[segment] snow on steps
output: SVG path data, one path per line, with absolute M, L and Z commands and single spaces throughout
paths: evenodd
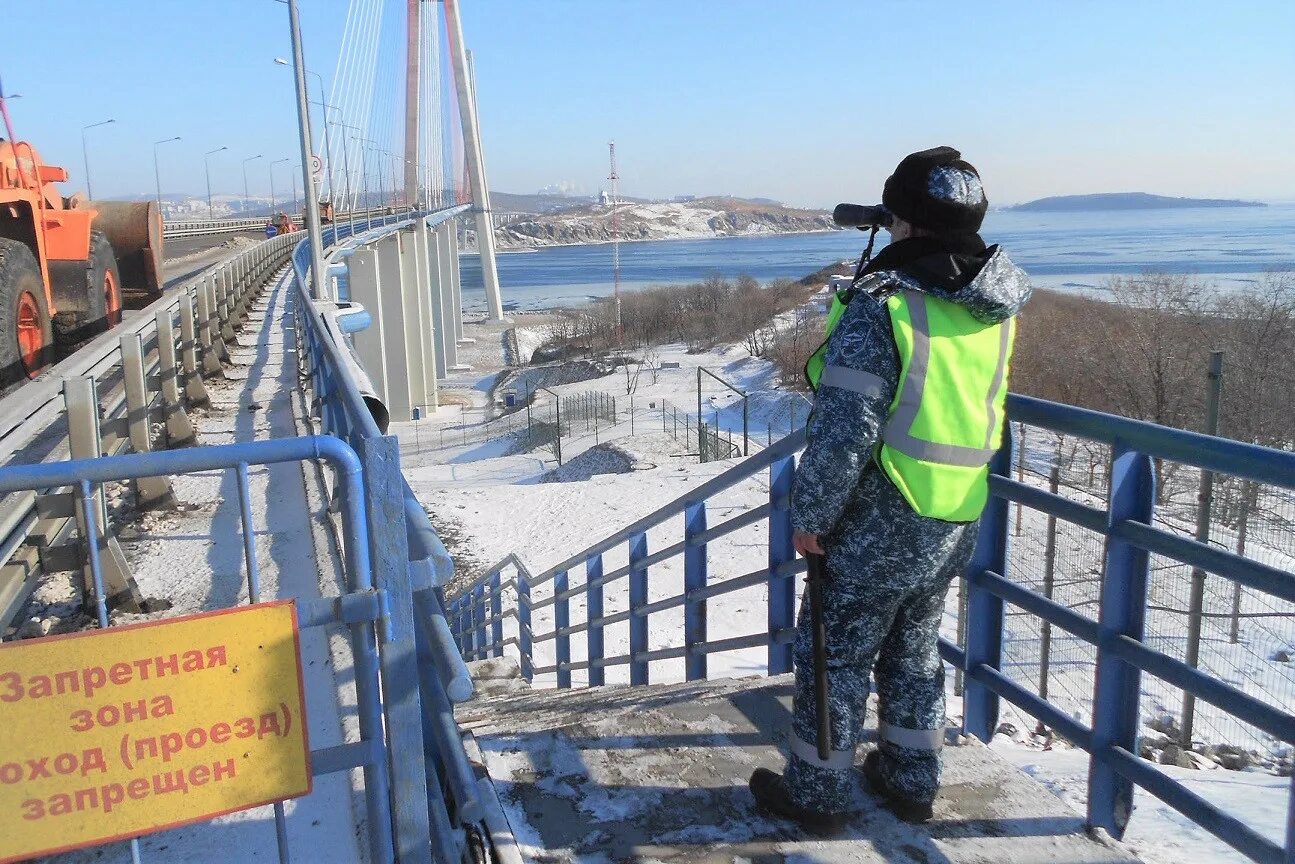
M 781 768 L 790 713 L 792 676 L 716 680 L 635 688 L 620 686 L 559 691 L 529 689 L 505 660 L 474 664 L 480 695 L 457 709 L 458 718 L 481 756 L 479 768 L 493 785 L 523 859 L 551 864 L 591 861 L 734 862 L 738 861 L 895 862 L 902 864 L 1013 864 L 1017 862 L 1107 864 L 1137 860 L 1117 844 L 1086 835 L 1081 815 L 981 744 L 949 730 L 944 787 L 931 824 L 907 826 L 865 796 L 864 809 L 843 836 L 829 839 L 808 838 L 789 824 L 756 811 L 745 781 L 756 766 Z

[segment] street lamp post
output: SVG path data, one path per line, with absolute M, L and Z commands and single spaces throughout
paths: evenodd
M 344 161 L 345 163 L 344 168 L 346 179 L 346 189 L 345 194 L 349 228 L 352 235 L 354 234 L 354 207 L 351 201 L 351 190 L 350 186 L 351 178 L 351 173 L 349 167 L 349 141 L 343 144 Z M 348 128 L 346 124 L 342 123 L 343 128 Z
M 244 159 L 242 163 L 243 178 L 244 182 L 243 211 L 243 215 L 246 215 L 249 208 L 248 183 L 247 178 L 247 163 L 264 157 L 260 154 L 257 155 Z
M 273 169 L 275 165 L 285 162 L 291 161 L 287 156 L 277 160 L 273 160 L 269 165 L 269 169 L 271 196 L 271 210 L 272 218 L 276 208 L 276 200 L 274 182 Z
M 375 140 L 365 138 L 361 140 L 370 145 L 375 158 L 375 167 L 378 173 L 380 201 L 385 214 L 385 210 L 387 206 L 387 202 L 385 178 L 381 165 L 380 154 L 383 152 Z
M 361 184 L 366 213 L 366 229 L 371 227 L 371 215 L 369 211 L 371 207 L 367 168 L 367 149 L 363 145 L 364 138 L 359 137 L 359 128 L 351 124 L 342 123 L 343 128 L 354 131 L 357 135 L 348 137 L 348 146 L 351 141 L 361 144 Z
M 301 164 L 297 164 L 290 173 L 292 188 L 292 198 L 290 208 L 294 213 L 297 209 L 297 202 L 296 198 L 297 194 L 296 178 L 297 174 L 295 172 L 301 171 L 303 167 Z
M 308 166 L 312 155 L 309 109 L 305 76 L 305 67 L 299 18 L 296 0 L 287 0 L 291 40 L 300 145 L 300 158 L 303 166 Z M 325 265 L 321 230 L 320 226 L 318 198 L 314 184 L 309 177 L 303 177 L 305 196 L 305 225 L 309 239 L 311 284 L 312 290 L 310 295 L 314 300 L 327 299 L 326 290 L 327 281 L 323 269 Z
M 332 170 L 331 144 L 327 111 L 331 108 L 340 113 L 340 109 L 324 101 L 325 91 L 323 79 L 321 75 L 306 68 L 305 73 L 315 76 L 318 81 L 320 97 L 316 102 L 321 107 L 324 123 L 323 136 L 324 140 L 329 196 L 329 200 L 335 202 L 336 193 Z M 284 66 L 290 65 L 285 58 L 275 58 L 274 63 Z
M 209 220 L 213 218 L 212 196 L 210 179 L 209 162 L 210 155 L 227 150 L 228 146 L 224 146 L 208 152 L 204 155 L 204 164 L 206 179 L 208 214 Z
M 88 148 L 86 134 L 87 130 L 96 127 L 114 123 L 116 119 L 109 119 L 88 125 L 82 127 L 83 151 L 83 160 L 85 172 L 87 195 L 88 199 L 93 200 L 91 188 L 91 178 L 88 160 Z M 19 93 L 5 98 L 11 99 L 19 97 Z
M 176 136 L 171 138 L 161 140 L 154 143 L 155 180 L 156 188 L 158 209 L 160 214 L 162 206 L 161 202 L 160 179 L 160 174 L 158 156 L 158 148 L 160 144 L 173 142 L 181 140 L 180 136 Z

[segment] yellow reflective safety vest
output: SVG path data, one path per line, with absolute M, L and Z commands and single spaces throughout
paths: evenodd
M 946 521 L 969 522 L 979 518 L 988 499 L 988 464 L 1002 443 L 1010 357 L 1015 339 L 1015 318 L 993 325 L 976 319 L 964 306 L 916 291 L 903 291 L 885 300 L 901 365 L 899 384 L 874 458 L 917 514 Z M 878 387 L 880 380 L 866 372 L 826 366 L 823 348 L 806 364 L 811 386 L 840 386 L 861 392 Z M 844 309 L 829 318 L 828 337 L 839 321 Z

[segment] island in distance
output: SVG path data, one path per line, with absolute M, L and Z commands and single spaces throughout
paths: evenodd
M 1269 206 L 1260 202 L 1238 200 L 1171 197 L 1138 192 L 1106 193 L 1047 197 L 1005 208 L 1012 211 L 1061 212 L 1162 209 L 1258 207 Z

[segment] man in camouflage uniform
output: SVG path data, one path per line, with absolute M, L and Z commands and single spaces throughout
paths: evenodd
M 872 789 L 895 813 L 912 822 L 929 819 L 940 782 L 945 703 L 943 666 L 936 649 L 948 586 L 968 565 L 976 541 L 977 519 L 950 521 L 920 515 L 877 463 L 903 371 L 887 300 L 898 292 L 917 292 L 957 304 L 988 327 L 1015 317 L 1030 295 L 1028 278 L 997 245 L 987 248 L 977 233 L 988 204 L 977 171 L 949 147 L 908 156 L 885 185 L 884 205 L 893 217 L 892 242 L 863 269 L 825 346 L 826 375 L 817 390 L 806 449 L 800 461 L 792 497 L 794 544 L 800 554 L 826 554 L 823 596 L 829 688 L 830 755 L 826 763 L 818 757 L 813 648 L 807 597 L 803 599 L 794 654 L 796 693 L 786 776 L 761 768 L 751 778 L 752 791 L 761 807 L 816 831 L 837 831 L 856 810 L 854 756 L 863 734 L 870 673 L 875 674 L 879 703 L 880 746 L 866 756 L 862 770 Z M 999 367 L 1005 393 L 1006 355 Z

